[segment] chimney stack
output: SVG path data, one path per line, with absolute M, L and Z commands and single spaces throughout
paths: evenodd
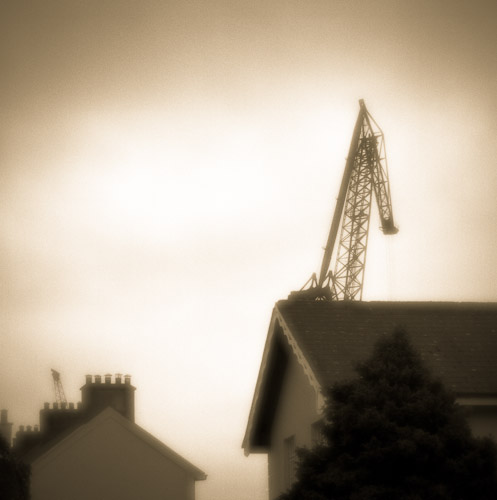
M 8 410 L 2 409 L 0 413 L 0 435 L 4 437 L 10 448 L 11 445 L 12 435 L 12 426 L 13 424 L 8 422 Z
M 95 415 L 102 411 L 109 406 L 133 422 L 134 422 L 134 394 L 135 388 L 131 384 L 131 375 L 125 375 L 123 383 L 121 374 L 116 374 L 115 383 L 112 383 L 112 375 L 107 373 L 104 377 L 105 383 L 101 384 L 101 376 L 95 375 L 95 383 L 85 385 L 81 388 L 82 394 L 82 408 L 87 416 Z

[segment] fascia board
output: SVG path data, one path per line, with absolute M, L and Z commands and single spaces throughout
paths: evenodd
M 309 363 L 303 353 L 277 305 L 275 305 L 272 315 L 269 327 L 258 377 L 250 411 L 246 430 L 242 445 L 246 457 L 255 449 L 251 449 L 251 439 L 258 408 L 261 398 L 261 391 L 266 374 L 268 361 L 273 338 L 276 330 L 275 326 L 277 322 L 281 327 L 286 339 L 309 381 L 316 393 L 317 399 L 317 413 L 322 414 L 324 403 L 324 398 L 322 394 L 322 389 Z
M 260 367 L 251 406 L 247 425 L 245 435 L 242 444 L 245 456 L 250 455 L 250 442 L 253 430 L 255 417 L 260 399 L 261 388 L 265 377 L 270 348 L 275 331 L 276 317 L 275 313 L 276 307 L 274 308 L 271 318 Z
M 324 398 L 322 392 L 322 388 L 314 372 L 292 333 L 290 328 L 286 322 L 277 305 L 275 307 L 275 315 L 291 348 L 309 381 L 310 384 L 316 392 L 317 400 L 317 406 L 316 410 L 320 415 L 322 413 L 324 405 Z

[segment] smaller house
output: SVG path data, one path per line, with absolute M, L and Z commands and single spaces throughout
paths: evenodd
M 21 427 L 14 441 L 13 451 L 31 466 L 31 500 L 55 500 L 101 498 L 107 500 L 195 500 L 195 482 L 206 479 L 206 474 L 140 427 L 134 421 L 134 389 L 127 375 L 123 384 L 121 377 L 117 376 L 113 384 L 110 375 L 106 375 L 104 384 L 99 376 L 87 376 L 86 383 L 82 388 L 82 402 L 77 405 L 54 404 L 52 408 L 47 403 L 40 412 L 40 426 L 33 429 Z

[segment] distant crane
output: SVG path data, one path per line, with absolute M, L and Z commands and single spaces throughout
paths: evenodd
M 382 232 L 388 235 L 396 234 L 398 230 L 394 224 L 388 176 L 384 138 L 383 133 L 366 108 L 364 101 L 359 100 L 360 108 L 353 134 L 327 243 L 318 280 L 314 274 L 296 295 L 321 300 L 362 300 L 362 294 L 371 208 L 372 191 L 374 191 L 378 206 Z M 336 256 L 334 274 L 329 268 L 339 228 L 341 229 Z M 309 284 L 310 288 L 305 290 Z
M 62 384 L 60 376 L 60 373 L 53 369 L 51 369 L 54 385 L 54 386 L 56 401 L 58 404 L 62 404 L 62 403 L 66 404 L 67 402 Z

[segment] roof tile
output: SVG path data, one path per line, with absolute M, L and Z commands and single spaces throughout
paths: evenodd
M 497 303 L 394 302 L 337 302 L 294 300 L 285 300 L 277 302 L 277 307 L 302 350 L 321 385 L 328 386 L 339 380 L 355 377 L 354 367 L 356 363 L 366 359 L 371 353 L 375 342 L 380 336 L 391 332 L 401 326 L 408 334 L 414 347 L 434 373 L 442 379 L 446 386 L 458 394 L 497 395 Z

